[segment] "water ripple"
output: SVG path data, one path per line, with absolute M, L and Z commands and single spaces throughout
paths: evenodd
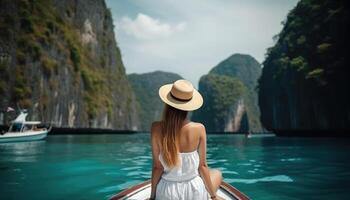
M 225 174 L 233 174 L 238 175 L 239 173 L 235 171 L 227 170 L 223 170 L 221 171 Z
M 252 165 L 252 163 L 239 163 L 236 165 L 248 166 Z
M 224 179 L 230 183 L 238 183 L 253 184 L 259 182 L 293 182 L 293 178 L 292 180 L 289 176 L 283 175 L 274 175 L 276 176 L 271 176 L 255 179 Z
M 298 161 L 302 159 L 300 158 L 289 158 L 285 159 L 281 159 L 279 160 L 283 162 L 288 161 Z
M 135 166 L 131 167 L 126 167 L 121 169 L 121 170 L 126 171 L 135 170 L 136 169 L 140 169 L 143 167 L 139 166 Z

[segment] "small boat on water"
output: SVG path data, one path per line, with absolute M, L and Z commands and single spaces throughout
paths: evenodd
M 150 197 L 151 189 L 151 182 L 152 181 L 148 180 L 123 191 L 111 197 L 110 200 L 144 200 Z M 229 184 L 223 181 L 217 193 L 217 195 L 227 200 L 249 200 L 249 198 L 234 187 Z
M 275 137 L 276 135 L 271 132 L 259 132 L 261 133 L 257 132 L 253 133 L 252 131 L 249 131 L 245 134 L 246 138 L 260 138 L 271 137 Z
M 9 142 L 15 142 L 28 141 L 39 140 L 44 139 L 47 135 L 47 133 L 51 130 L 51 126 L 50 128 L 41 128 L 37 127 L 42 123 L 39 121 L 26 121 L 26 118 L 28 114 L 25 110 L 20 112 L 16 119 L 12 121 L 8 131 L 0 134 L 0 143 Z

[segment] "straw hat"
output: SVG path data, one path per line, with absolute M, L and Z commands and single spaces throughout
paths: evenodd
M 190 81 L 185 80 L 181 79 L 176 81 L 172 84 L 168 84 L 164 85 L 159 88 L 159 95 L 162 101 L 167 104 L 171 106 L 180 110 L 188 111 L 192 111 L 197 109 L 201 107 L 203 103 L 203 99 L 201 95 L 193 86 Z

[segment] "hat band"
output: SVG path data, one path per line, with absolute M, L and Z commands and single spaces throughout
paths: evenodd
M 174 98 L 176 100 L 186 102 L 191 100 L 193 96 L 191 98 L 187 99 L 181 99 L 177 97 L 176 97 L 170 92 L 169 92 L 172 98 Z

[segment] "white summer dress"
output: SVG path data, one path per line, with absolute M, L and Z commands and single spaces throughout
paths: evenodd
M 171 168 L 167 167 L 160 153 L 159 159 L 163 166 L 164 172 L 157 186 L 156 191 L 156 199 L 159 200 L 206 200 L 210 199 L 209 195 L 205 187 L 204 183 L 202 179 L 199 175 L 198 169 L 199 165 L 199 155 L 197 151 L 185 153 L 180 153 L 180 163 L 178 167 Z

